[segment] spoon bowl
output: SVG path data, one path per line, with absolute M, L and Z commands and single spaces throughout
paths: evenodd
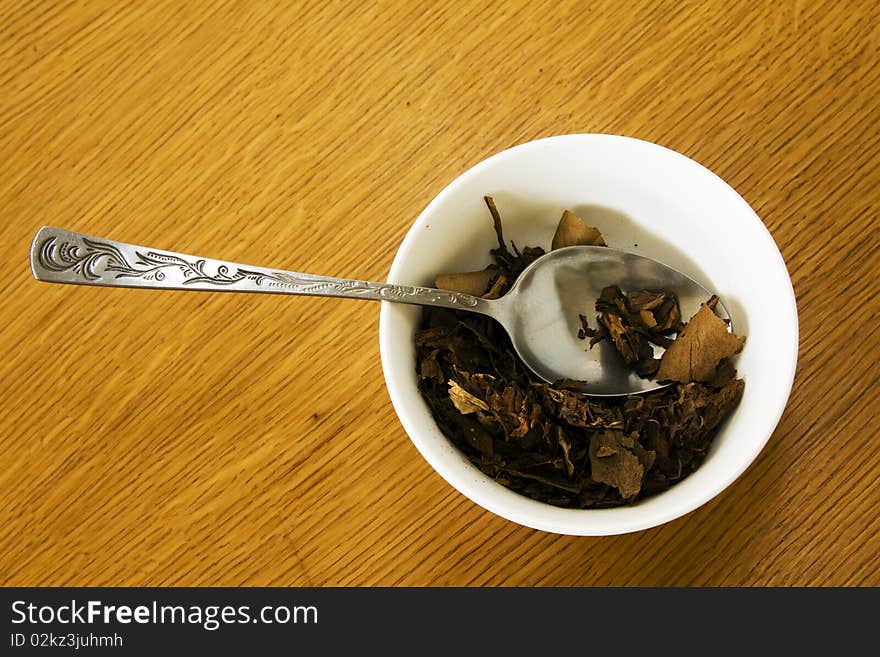
M 617 284 L 623 290 L 673 291 L 678 297 L 682 316 L 685 320 L 696 312 L 713 294 L 691 278 L 672 268 L 652 259 L 612 248 L 593 246 L 573 246 L 552 251 L 537 259 L 522 273 L 508 293 L 498 300 L 493 316 L 508 329 L 514 348 L 527 366 L 550 384 L 566 378 L 568 388 L 596 396 L 609 396 L 652 391 L 669 385 L 640 377 L 624 368 L 612 344 L 605 340 L 590 350 L 588 341 L 577 338 L 580 313 L 592 320 L 594 304 L 604 287 Z M 729 313 L 719 302 L 715 312 L 730 323 Z M 655 346 L 655 356 L 659 357 L 664 349 Z

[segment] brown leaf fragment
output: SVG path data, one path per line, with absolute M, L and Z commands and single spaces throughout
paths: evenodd
M 588 337 L 595 338 L 597 334 L 597 330 L 590 328 L 586 315 L 578 314 L 580 325 L 578 329 L 577 338 L 582 340 Z M 590 346 L 592 347 L 593 343 L 591 340 Z
M 529 401 L 519 389 L 513 386 L 505 386 L 500 392 L 494 391 L 487 396 L 487 402 L 496 419 L 501 425 L 508 438 L 515 439 L 524 437 L 529 431 L 533 423 L 534 410 Z
M 633 444 L 621 431 L 603 431 L 592 435 L 590 441 L 590 448 L 591 478 L 598 483 L 604 483 L 616 488 L 624 499 L 634 498 L 641 490 L 641 484 L 645 469 L 638 455 L 627 447 L 626 443 Z
M 565 379 L 558 379 L 553 383 L 554 387 L 572 391 L 577 391 L 584 388 L 587 384 L 587 381 L 576 379 Z
M 500 249 L 506 252 L 507 250 L 504 242 L 501 218 L 496 206 L 492 197 L 487 195 L 488 196 L 484 196 L 484 200 L 491 214 L 493 222 L 493 226 Z
M 605 325 L 611 338 L 624 360 L 628 364 L 634 364 L 638 359 L 638 349 L 637 345 L 633 344 L 631 338 L 623 324 L 620 316 L 615 314 L 605 313 L 601 318 L 602 323 Z
M 669 295 L 653 313 L 657 321 L 657 325 L 654 330 L 658 333 L 670 333 L 682 329 L 681 314 L 677 299 L 674 295 Z
M 498 273 L 488 269 L 478 271 L 441 274 L 435 278 L 435 287 L 445 290 L 467 294 L 473 296 L 482 296 L 489 286 L 491 280 Z
M 599 313 L 597 331 L 582 330 L 578 330 L 578 338 L 583 334 L 591 336 L 590 347 L 609 337 L 626 366 L 644 378 L 654 378 L 661 362 L 654 357 L 654 344 L 665 348 L 672 341 L 664 334 L 679 330 L 679 316 L 677 296 L 667 291 L 636 290 L 624 293 L 617 285 L 604 287 L 594 306 Z
M 458 426 L 467 444 L 477 451 L 484 457 L 491 457 L 494 453 L 494 447 L 492 436 L 478 423 L 474 423 L 469 416 L 458 414 L 450 414 L 449 419 Z M 477 413 L 478 417 L 482 413 Z
M 726 358 L 719 361 L 712 379 L 709 383 L 712 386 L 718 388 L 722 387 L 734 379 L 736 375 L 736 371 L 730 358 Z
M 448 382 L 450 399 L 458 411 L 465 415 L 479 411 L 488 411 L 489 407 L 486 403 L 477 397 L 463 389 L 458 383 L 450 379 Z
M 541 474 L 518 471 L 514 469 L 509 469 L 510 474 L 527 479 L 538 481 L 549 486 L 561 489 L 568 492 L 578 494 L 581 490 L 580 484 L 574 484 L 560 476 L 544 475 Z
M 514 253 L 510 252 L 504 241 L 501 217 L 492 197 L 484 195 L 484 200 L 492 216 L 493 224 L 499 247 L 489 250 L 495 261 L 495 268 L 505 274 L 507 281 L 500 292 L 503 294 L 528 265 L 545 253 L 541 247 L 526 247 L 520 252 L 512 241 L 511 243 Z
M 444 380 L 444 375 L 441 367 L 438 361 L 439 350 L 435 350 L 425 357 L 420 363 L 419 372 L 420 377 L 424 379 L 432 379 L 441 382 Z
M 609 445 L 601 445 L 596 451 L 595 456 L 601 458 L 613 455 L 617 453 L 617 449 Z
M 695 381 L 712 381 L 715 376 L 717 367 L 720 361 L 737 353 L 742 349 L 745 339 L 729 331 L 727 323 L 715 314 L 708 303 L 702 305 L 700 309 L 691 319 L 675 340 L 666 350 L 663 355 L 657 377 L 661 381 L 675 381 L 684 383 Z
M 553 404 L 553 414 L 563 422 L 572 426 L 585 427 L 593 419 L 588 398 L 578 393 L 565 389 L 556 389 L 548 388 L 547 392 L 548 398 Z
M 639 442 L 636 434 L 633 434 L 625 437 L 623 441 L 633 453 L 635 453 L 643 468 L 644 472 L 648 472 L 654 464 L 656 457 L 656 452 L 652 450 L 646 450 Z
M 722 388 L 715 393 L 707 396 L 702 402 L 703 427 L 706 432 L 714 430 L 721 422 L 738 405 L 744 390 L 744 381 L 740 379 L 734 379 L 725 384 Z
M 565 210 L 559 222 L 551 244 L 551 251 L 564 247 L 582 245 L 607 246 L 600 231 L 596 228 L 588 225 L 571 211 Z
M 511 287 L 508 278 L 503 274 L 499 274 L 486 292 L 482 294 L 482 297 L 486 299 L 496 299 L 502 296 Z
M 647 357 L 637 362 L 635 370 L 640 377 L 651 379 L 655 378 L 661 362 L 659 358 Z
M 492 438 L 487 432 L 474 428 L 471 428 L 466 432 L 466 436 L 472 446 L 476 449 L 484 456 L 490 457 L 494 454 L 494 450 Z
M 417 347 L 429 347 L 433 348 L 440 347 L 446 347 L 449 343 L 451 332 L 449 328 L 445 326 L 433 326 L 416 332 L 415 337 L 415 343 Z
M 656 292 L 640 290 L 630 291 L 626 293 L 626 305 L 631 311 L 636 312 L 645 310 L 649 311 L 657 308 L 667 299 L 667 294 L 663 292 Z
M 600 321 L 596 329 L 592 333 L 585 331 L 586 335 L 590 337 L 589 348 L 592 349 L 597 344 L 603 341 L 609 336 L 607 328 Z
M 566 438 L 564 433 L 560 427 L 556 427 L 558 445 L 559 444 L 562 449 L 563 453 L 563 459 L 568 477 L 570 478 L 574 476 L 575 468 L 571 458 L 571 445 Z
M 606 328 L 617 350 L 627 365 L 640 372 L 645 369 L 657 371 L 652 362 L 653 358 L 653 348 L 650 344 L 648 338 L 641 333 L 624 324 L 621 316 L 606 311 L 600 317 L 600 321 Z

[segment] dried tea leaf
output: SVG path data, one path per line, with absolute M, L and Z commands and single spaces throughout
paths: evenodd
M 616 447 L 609 445 L 602 445 L 597 448 L 595 452 L 595 456 L 601 458 L 617 454 L 618 451 Z
M 571 458 L 572 447 L 561 428 L 557 426 L 556 430 L 557 434 L 557 440 L 563 452 L 563 459 L 568 477 L 570 478 L 574 476 L 575 468 L 574 464 Z
M 498 247 L 490 250 L 490 254 L 495 258 L 496 266 L 506 277 L 508 281 L 506 288 L 500 291 L 501 294 L 505 293 L 526 267 L 545 253 L 541 247 L 526 247 L 521 253 L 512 241 L 513 254 L 509 251 L 504 241 L 501 218 L 492 196 L 483 196 L 492 217 L 494 230 L 498 241 Z
M 607 484 L 617 489 L 624 500 L 635 497 L 641 490 L 642 479 L 646 469 L 642 462 L 648 457 L 640 458 L 634 449 L 636 443 L 619 431 L 603 431 L 590 436 L 590 460 L 593 481 Z M 650 452 L 650 462 L 653 463 L 653 452 Z
M 579 485 L 571 483 L 561 476 L 550 476 L 537 473 L 522 472 L 514 469 L 510 469 L 509 473 L 523 478 L 536 480 L 547 486 L 560 489 L 572 493 L 579 493 L 581 489 Z
M 419 368 L 419 377 L 425 379 L 433 379 L 440 382 L 444 380 L 443 370 L 438 361 L 439 350 L 435 350 L 427 355 L 420 363 Z
M 589 326 L 588 321 L 585 315 L 579 314 L 580 327 L 578 329 L 577 337 L 582 340 L 589 336 L 592 338 L 596 336 L 597 332 Z M 593 344 L 591 341 L 591 346 Z
M 725 358 L 720 361 L 717 366 L 713 378 L 708 382 L 712 387 L 721 388 L 736 378 L 736 370 L 730 358 Z
M 668 294 L 657 310 L 652 312 L 659 325 L 655 328 L 655 335 L 661 335 L 677 331 L 682 329 L 681 314 L 677 298 L 674 294 Z
M 632 311 L 654 310 L 660 306 L 668 298 L 669 294 L 665 292 L 637 291 L 630 291 L 626 293 L 626 306 Z
M 716 369 L 720 361 L 738 353 L 743 347 L 745 339 L 730 332 L 727 323 L 712 311 L 718 297 L 713 297 L 710 301 L 703 305 L 664 353 L 657 376 L 659 381 L 676 381 L 684 383 L 694 381 L 712 381 L 716 374 Z
M 448 327 L 441 325 L 436 325 L 424 329 L 418 332 L 415 337 L 415 342 L 417 347 L 427 347 L 431 348 L 438 347 L 445 347 L 448 343 L 451 333 Z
M 449 397 L 453 404 L 461 413 L 465 415 L 479 411 L 488 411 L 489 407 L 486 403 L 462 388 L 459 384 L 452 380 L 448 380 L 449 392 Z
M 639 310 L 639 316 L 642 322 L 646 327 L 650 328 L 654 328 L 658 325 L 656 320 L 653 314 L 648 310 Z
M 588 225 L 571 211 L 565 210 L 559 222 L 551 243 L 551 251 L 564 247 L 582 245 L 607 246 L 600 231 L 596 228 Z
M 504 242 L 501 217 L 492 197 L 487 195 L 488 196 L 484 196 L 484 200 L 490 212 L 493 222 L 493 226 L 500 249 L 506 251 L 505 240 Z
M 492 279 L 496 273 L 488 269 L 483 270 L 468 272 L 441 274 L 435 278 L 435 287 L 445 290 L 467 294 L 473 296 L 482 296 L 489 286 Z
M 481 296 L 486 299 L 496 299 L 502 296 L 506 291 L 510 289 L 511 285 L 507 277 L 503 274 L 498 274 L 488 290 Z
M 447 415 L 451 425 L 457 427 L 465 443 L 479 454 L 481 458 L 490 458 L 494 456 L 494 443 L 491 434 L 478 424 L 469 421 L 472 416 L 468 416 L 453 412 Z
M 680 328 L 678 302 L 677 298 L 672 292 L 640 290 L 625 293 L 617 286 L 608 286 L 602 290 L 594 306 L 599 313 L 597 331 L 586 330 L 584 317 L 580 314 L 582 325 L 578 332 L 579 339 L 591 335 L 590 347 L 609 337 L 627 367 L 644 378 L 654 378 L 659 368 L 661 360 L 654 358 L 654 345 L 665 347 L 672 343 L 666 335 Z
M 740 379 L 735 379 L 726 383 L 717 391 L 704 391 L 697 405 L 703 418 L 703 430 L 710 431 L 715 429 L 727 415 L 729 415 L 741 399 L 744 388 L 744 381 Z

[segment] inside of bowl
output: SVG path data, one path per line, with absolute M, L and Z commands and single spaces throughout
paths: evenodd
M 441 475 L 476 502 L 505 517 L 534 527 L 567 533 L 614 533 L 647 527 L 688 512 L 722 490 L 753 460 L 773 430 L 788 396 L 796 360 L 797 326 L 790 280 L 775 244 L 754 212 L 728 185 L 693 161 L 647 142 L 603 135 L 575 135 L 532 142 L 497 155 L 467 172 L 442 192 L 421 215 L 403 242 L 389 277 L 392 282 L 431 285 L 436 273 L 479 269 L 489 263 L 496 236 L 482 196 L 492 195 L 503 219 L 505 239 L 520 245 L 548 247 L 562 210 L 570 209 L 601 230 L 610 246 L 646 255 L 680 270 L 720 294 L 738 333 L 747 335 L 747 343 L 736 364 L 746 384 L 742 403 L 719 431 L 706 461 L 691 475 L 665 492 L 621 508 L 589 512 L 549 507 L 509 491 L 482 474 L 441 434 L 417 390 L 412 338 L 421 320 L 421 308 L 382 304 L 383 364 L 395 408 L 416 446 Z

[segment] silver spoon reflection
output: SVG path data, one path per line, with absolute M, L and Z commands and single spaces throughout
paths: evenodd
M 616 285 L 625 290 L 669 290 L 677 294 L 683 319 L 690 318 L 711 295 L 707 289 L 680 272 L 649 258 L 606 247 L 576 246 L 551 251 L 531 264 L 502 298 L 491 300 L 439 289 L 334 278 L 245 265 L 133 245 L 44 226 L 36 235 L 30 251 L 31 268 L 37 280 L 59 283 L 140 288 L 269 293 L 353 298 L 442 307 L 481 313 L 497 320 L 507 331 L 518 354 L 537 376 L 551 383 L 564 379 L 583 383 L 573 388 L 586 394 L 606 396 L 645 392 L 666 387 L 653 380 L 643 379 L 625 370 L 612 345 L 603 342 L 590 349 L 577 336 L 580 314 L 592 315 L 594 304 L 604 286 Z M 729 322 L 729 315 L 720 302 L 715 311 Z

